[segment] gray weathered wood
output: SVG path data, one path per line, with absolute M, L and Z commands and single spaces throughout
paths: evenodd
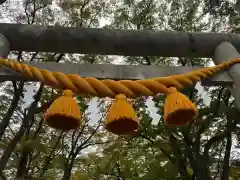
M 34 81 L 25 77 L 21 74 L 14 71 L 9 68 L 5 67 L 0 65 L 0 83 L 6 81 L 21 81 L 19 80 L 24 81 Z
M 50 27 L 35 25 L 11 24 L 0 24 L 0 33 L 4 34 L 8 39 L 11 45 L 11 50 L 42 52 L 80 53 L 85 54 L 100 54 L 134 56 L 143 56 L 188 57 L 212 57 L 215 49 L 222 41 L 229 41 L 240 51 L 240 35 L 236 34 L 199 33 L 181 32 L 169 31 L 165 32 L 149 30 L 143 30 L 139 31 L 133 30 L 119 30 L 95 28 L 76 28 Z
M 222 42 L 216 49 L 214 54 L 213 61 L 216 63 L 214 64 L 219 64 L 228 60 L 232 58 L 239 57 L 240 57 L 239 53 L 238 52 L 232 44 L 228 42 Z M 228 71 L 228 72 L 234 83 L 230 87 L 231 92 L 233 96 L 235 99 L 236 104 L 239 110 L 240 108 L 240 64 L 234 64 Z
M 26 63 L 36 67 L 40 69 L 47 69 L 51 71 L 57 71 L 62 72 L 66 74 L 77 74 L 83 77 L 94 77 L 98 79 L 115 79 L 113 80 L 128 79 L 133 80 L 150 78 L 162 76 L 167 76 L 175 74 L 181 74 L 189 72 L 193 70 L 201 68 L 202 67 L 174 67 L 152 66 L 147 66 L 143 65 L 139 66 L 121 65 L 101 64 L 66 64 L 51 62 L 46 63 L 40 62 L 33 63 Z M 214 77 L 214 78 L 203 81 L 204 85 L 210 86 L 219 85 L 228 85 L 232 84 L 232 80 L 227 73 L 221 73 Z M 17 74 L 10 69 L 2 66 L 0 66 L 0 81 L 14 80 L 13 79 L 17 80 L 34 81 L 26 78 L 24 76 Z
M 8 56 L 10 48 L 10 45 L 7 38 L 2 34 L 0 34 L 0 57 L 5 58 Z
M 19 74 L 15 72 L 8 68 L 1 66 L 0 67 L 0 82 L 6 81 L 10 81 L 16 79 L 16 78 Z M 8 39 L 2 34 L 0 34 L 0 58 L 7 58 L 8 55 L 10 50 L 10 45 Z

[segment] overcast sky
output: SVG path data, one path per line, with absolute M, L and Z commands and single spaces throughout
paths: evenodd
M 16 13 L 20 11 L 24 11 L 24 9 L 20 9 L 19 2 L 20 4 L 21 0 L 8 0 L 6 4 L 4 4 L 8 7 L 6 9 L 2 6 L 0 6 L 0 11 L 8 10 L 11 13 L 7 13 L 2 17 L 0 17 L 0 22 L 3 23 L 11 23 L 11 18 L 10 20 L 9 16 L 14 17 L 9 14 L 13 13 Z M 94 98 L 89 104 L 88 112 L 90 112 L 90 118 L 95 122 L 101 118 L 99 114 L 98 113 L 99 111 L 97 107 L 96 98 Z M 149 98 L 147 101 L 147 105 L 150 116 L 153 118 L 153 124 L 157 124 L 157 123 L 159 120 L 159 115 L 155 112 L 157 112 L 157 110 L 154 106 L 154 104 L 151 99 L 153 98 Z M 28 90 L 25 95 L 25 99 L 24 97 L 25 102 L 24 107 L 27 107 L 32 101 L 32 97 L 35 93 L 33 92 L 34 88 L 34 86 L 29 86 Z M 197 88 L 202 96 L 206 104 L 209 104 L 210 100 L 209 96 L 208 96 L 207 92 L 204 91 L 202 86 L 198 83 L 197 86 Z M 102 18 L 100 24 L 100 26 L 103 26 L 109 23 L 110 22 L 106 19 Z M 116 62 L 117 64 L 121 64 L 121 58 L 116 58 Z M 53 4 L 53 7 L 56 8 L 56 5 Z M 58 17 L 61 18 L 63 17 Z

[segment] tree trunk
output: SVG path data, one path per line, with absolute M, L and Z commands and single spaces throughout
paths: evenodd
M 26 167 L 28 162 L 28 158 L 29 152 L 22 152 L 20 158 L 17 170 L 16 176 L 17 180 L 18 178 L 22 179 L 28 175 L 28 169 Z
M 71 172 L 72 168 L 66 167 L 64 171 L 64 174 L 62 180 L 69 180 L 71 176 Z
M 75 159 L 78 153 L 77 153 L 73 151 L 71 151 L 71 154 L 69 154 L 68 159 L 68 160 L 65 166 L 64 173 L 62 180 L 69 180 L 71 176 L 72 167 L 73 167 Z M 72 150 L 74 150 L 74 146 L 73 148 Z
M 3 136 L 6 129 L 9 124 L 11 118 L 18 104 L 18 102 L 20 99 L 20 97 L 22 93 L 23 87 L 23 83 L 21 83 L 19 89 L 16 90 L 13 97 L 10 107 L 9 107 L 7 112 L 6 114 L 0 123 L 0 140 L 2 139 L 2 135 Z
M 32 115 L 33 116 L 38 103 L 40 99 L 41 91 L 42 91 L 43 85 L 41 85 L 38 92 L 37 93 L 35 97 L 35 98 L 34 102 L 33 102 L 28 110 L 27 115 L 24 117 L 23 122 L 21 126 L 15 136 L 10 142 L 8 146 L 5 150 L 1 158 L 0 159 L 0 174 L 2 174 L 2 172 L 6 166 L 9 159 L 11 155 L 14 150 L 14 149 L 21 138 L 24 134 L 25 130 L 28 128 L 29 124 L 29 120 L 32 119 Z
M 5 150 L 0 160 L 0 174 L 2 170 L 6 167 L 8 160 L 9 159 L 17 144 L 23 135 L 25 131 L 28 126 L 28 117 L 30 116 L 26 116 L 26 118 L 24 118 L 23 122 L 19 130 L 16 134 L 15 136 L 10 142 L 8 146 Z M 30 111 L 29 113 L 31 113 Z
M 30 151 L 23 149 L 21 153 L 20 158 L 18 165 L 16 176 L 16 178 L 24 178 L 28 176 L 28 171 L 27 167 L 28 163 L 31 163 L 28 158 L 29 158 L 29 157 L 32 152 L 30 149 Z M 33 116 L 31 121 L 27 129 L 26 128 L 25 137 L 26 137 L 25 142 L 30 138 L 28 138 L 30 131 L 30 130 L 32 126 L 35 121 L 35 120 L 34 116 Z
M 169 137 L 173 151 L 174 155 L 176 159 L 176 164 L 177 166 L 182 179 L 183 180 L 191 180 L 191 179 L 188 173 L 186 168 L 186 164 L 183 158 L 179 147 L 178 146 L 176 138 L 171 134 L 170 132 Z
M 236 119 L 232 125 L 232 120 L 229 116 L 227 119 L 228 120 L 227 123 L 227 128 L 229 129 L 226 137 L 227 140 L 226 145 L 224 159 L 223 163 L 223 167 L 222 171 L 221 180 L 225 180 L 229 179 L 229 163 L 231 151 L 232 141 L 232 131 L 236 126 Z
M 8 0 L 0 0 L 0 5 L 7 1 Z
M 45 173 L 48 168 L 49 163 L 51 162 L 54 156 L 55 149 L 57 148 L 57 144 L 58 145 L 60 140 L 61 140 L 63 133 L 62 131 L 58 138 L 56 142 L 48 156 L 46 156 L 43 167 L 42 166 L 41 172 L 39 178 L 42 178 L 43 177 Z
M 230 154 L 232 142 L 231 132 L 229 132 L 227 137 L 227 141 L 226 146 L 224 160 L 223 169 L 221 177 L 221 180 L 228 180 L 229 178 L 229 164 Z
M 187 156 L 190 162 L 190 164 L 193 170 L 195 177 L 195 179 L 200 180 L 209 180 L 211 179 L 209 173 L 208 174 L 208 169 L 204 164 L 204 162 L 199 152 L 197 147 L 195 147 L 193 142 L 192 141 L 189 137 L 189 130 L 185 131 L 182 132 L 184 137 L 185 145 L 186 143 L 186 148 Z

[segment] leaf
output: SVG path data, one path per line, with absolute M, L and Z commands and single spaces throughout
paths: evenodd
M 180 5 L 179 2 L 173 1 L 171 5 L 171 12 L 176 11 L 180 9 Z
M 41 144 L 40 140 L 36 139 L 34 140 L 28 140 L 24 142 L 22 142 L 20 146 L 20 150 L 25 151 L 31 151 L 32 149 L 36 149 L 36 150 L 44 152 L 47 149 L 45 145 Z
M 89 176 L 87 172 L 81 171 L 80 172 L 78 171 L 76 172 L 75 172 L 71 175 L 70 180 L 90 180 Z
M 134 1 L 132 0 L 124 0 L 124 4 L 129 5 L 127 6 L 131 6 L 132 5 Z
M 231 177 L 235 178 L 239 178 L 240 176 L 240 167 L 234 166 L 236 167 L 230 167 L 230 173 Z
M 85 19 L 89 19 L 91 16 L 91 14 L 89 10 L 85 10 L 82 14 L 82 17 Z
M 56 168 L 63 169 L 64 168 L 65 158 L 63 155 L 58 155 L 57 158 L 56 156 L 52 162 L 52 166 Z
M 164 150 L 168 152 L 172 152 L 172 148 L 171 145 L 166 142 L 165 142 L 162 140 L 158 140 L 154 143 L 155 147 L 164 149 Z
M 7 146 L 7 144 L 3 142 L 0 142 L 0 149 L 5 149 Z
M 188 174 L 191 176 L 193 175 L 193 170 L 189 167 L 187 167 Z
M 91 162 L 89 157 L 85 156 L 82 156 L 80 157 L 75 160 L 77 162 L 75 163 L 83 164 L 87 164 Z
M 56 178 L 58 174 L 58 172 L 53 170 L 48 170 L 45 177 L 41 179 L 45 179 L 50 180 L 56 179 Z

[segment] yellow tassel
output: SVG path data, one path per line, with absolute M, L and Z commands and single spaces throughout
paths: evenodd
M 108 113 L 106 118 L 105 127 L 108 131 L 113 133 L 117 135 L 127 135 L 132 134 L 138 130 L 139 126 L 139 121 L 135 111 L 134 110 L 131 105 L 128 101 L 125 95 L 121 94 L 117 94 L 119 95 L 116 95 L 116 100 L 111 106 Z
M 73 97 L 73 92 L 70 90 L 64 90 L 62 95 L 53 102 L 48 109 L 45 114 L 44 117 L 45 122 L 52 127 L 58 129 L 65 131 L 78 128 L 80 124 L 81 113 L 76 101 Z
M 188 97 L 183 94 L 179 92 L 174 88 L 170 88 L 169 93 L 166 98 L 164 108 L 164 120 L 166 125 L 183 125 L 189 122 L 194 120 L 197 116 L 198 115 L 198 111 L 196 107 L 191 101 Z

